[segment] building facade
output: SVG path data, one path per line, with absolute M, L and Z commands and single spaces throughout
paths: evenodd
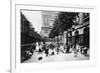
M 89 28 L 90 23 L 89 20 L 90 22 L 90 17 L 89 13 L 79 13 L 78 16 L 78 25 L 73 26 L 71 30 L 69 31 L 68 32 L 68 43 L 69 45 L 76 44 L 77 44 L 88 47 L 89 49 L 89 37 L 90 33 L 89 35 L 90 29 L 89 30 L 90 26 Z
M 77 23 L 79 23 L 77 25 L 73 25 L 72 28 L 67 31 L 64 31 L 62 35 L 58 35 L 60 36 L 58 38 L 60 43 L 66 43 L 68 45 L 72 45 L 77 44 L 88 47 L 89 49 L 89 42 L 90 44 L 89 40 L 90 41 L 89 39 L 90 35 L 89 37 L 90 33 L 90 26 L 89 28 L 90 24 L 90 21 L 89 23 L 90 19 L 90 14 L 88 13 L 79 13 L 76 19 L 77 19 Z M 56 40 L 56 37 L 55 38 Z

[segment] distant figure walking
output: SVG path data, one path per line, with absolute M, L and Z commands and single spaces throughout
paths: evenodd
M 37 41 L 36 46 L 36 52 L 40 51 L 39 50 L 39 45 Z

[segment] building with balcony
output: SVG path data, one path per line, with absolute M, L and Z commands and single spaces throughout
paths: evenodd
M 89 37 L 90 33 L 89 35 L 90 29 L 89 31 L 90 26 L 89 28 L 90 22 L 90 14 L 88 13 L 79 13 L 78 16 L 78 25 L 73 25 L 72 30 L 71 28 L 68 32 L 68 44 L 78 44 L 84 46 L 89 47 Z
M 77 25 L 73 25 L 71 29 L 68 29 L 68 31 L 64 31 L 63 34 L 59 35 L 59 42 L 62 43 L 66 43 L 67 45 L 71 45 L 75 44 L 73 45 L 77 44 L 88 47 L 89 49 L 89 40 L 90 30 L 90 26 L 89 28 L 90 24 L 90 14 L 88 13 L 78 13 L 78 15 L 76 17 L 76 21 L 74 21 L 78 24 Z

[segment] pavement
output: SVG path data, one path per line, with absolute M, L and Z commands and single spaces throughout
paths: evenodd
M 32 63 L 37 62 L 35 63 L 40 62 L 53 62 L 66 61 L 80 60 L 89 60 L 89 57 L 83 55 L 79 53 L 78 54 L 76 58 L 74 54 L 75 53 L 65 53 L 59 52 L 61 53 L 50 56 L 47 56 L 43 53 L 39 54 L 35 52 L 30 59 L 27 60 L 23 63 Z M 39 57 L 40 59 L 41 60 L 38 59 Z

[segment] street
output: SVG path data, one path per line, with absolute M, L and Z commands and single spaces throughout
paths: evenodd
M 34 53 L 30 59 L 25 61 L 24 63 L 29 63 L 40 62 L 44 63 L 42 62 L 55 62 L 58 61 L 56 62 L 63 61 L 71 61 L 75 60 L 73 61 L 78 60 L 89 60 L 89 57 L 83 55 L 79 53 L 76 58 L 74 55 L 74 53 L 67 53 L 67 54 L 60 52 L 59 54 L 51 55 L 53 56 L 48 56 L 46 57 L 44 53 L 42 54 L 40 54 Z M 42 57 L 42 59 L 40 60 L 37 59 L 40 57 Z

